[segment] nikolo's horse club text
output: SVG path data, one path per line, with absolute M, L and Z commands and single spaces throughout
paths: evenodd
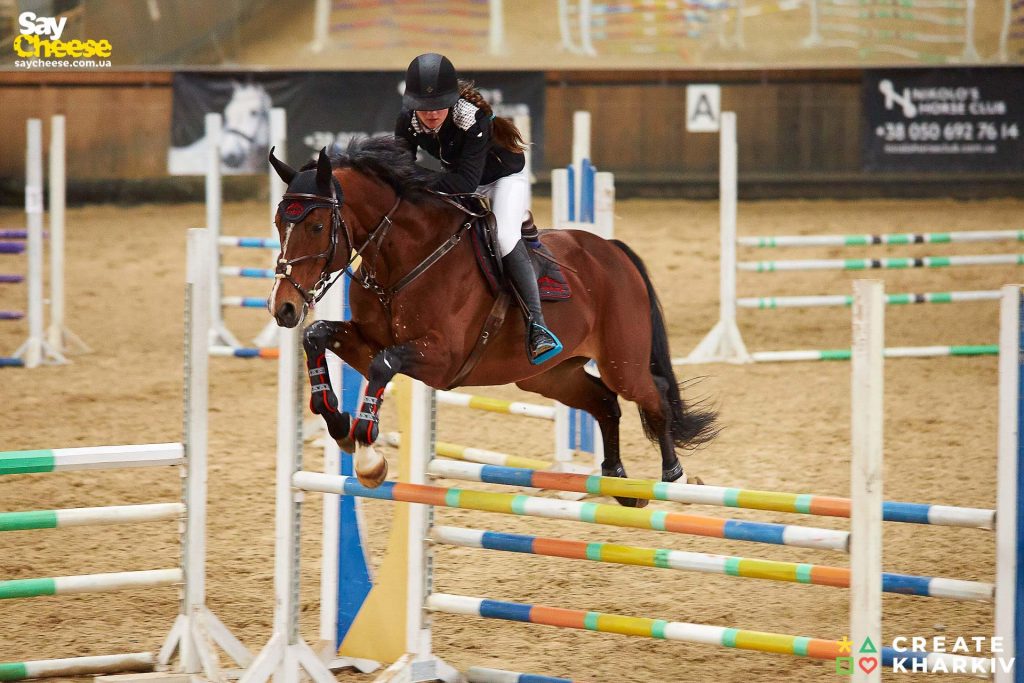
M 717 432 L 715 411 L 699 403 L 687 406 L 672 368 L 666 328 L 658 298 L 641 259 L 626 244 L 578 230 L 542 230 L 542 240 L 564 272 L 573 295 L 565 301 L 545 302 L 545 317 L 564 345 L 563 353 L 539 365 L 532 365 L 524 352 L 525 323 L 513 315 L 491 334 L 486 331 L 496 305 L 468 236 L 472 215 L 451 198 L 428 190 L 433 173 L 416 165 L 410 153 L 392 137 L 356 139 L 343 154 L 328 156 L 325 150 L 298 172 L 271 154 L 269 160 L 288 187 L 275 218 L 281 241 L 276 280 L 267 304 L 278 325 L 292 329 L 301 324 L 308 310 L 339 277 L 350 276 L 357 285 L 350 288 L 350 322 L 318 321 L 307 327 L 303 339 L 312 390 L 311 410 L 324 418 L 329 432 L 343 450 L 355 453 L 355 469 L 361 484 L 378 487 L 387 474 L 386 460 L 372 448 L 378 434 L 378 415 L 387 383 L 399 372 L 437 389 L 510 383 L 591 414 L 599 424 L 604 448 L 603 475 L 626 477 L 619 446 L 620 396 L 637 404 L 646 436 L 660 448 L 663 481 L 675 481 L 684 474 L 675 449 L 694 448 L 711 440 Z M 330 350 L 368 379 L 366 391 L 355 416 L 340 411 L 327 371 L 325 352 Z M 600 377 L 588 373 L 584 365 L 595 359 Z M 647 502 L 619 497 L 623 505 L 639 506 Z

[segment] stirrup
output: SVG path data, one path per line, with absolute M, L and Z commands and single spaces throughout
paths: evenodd
M 538 365 L 543 363 L 562 352 L 563 346 L 557 336 L 544 326 L 536 323 L 531 323 L 527 333 L 527 340 L 528 354 L 531 364 Z M 554 343 L 554 347 L 537 356 L 533 355 L 531 343 L 535 328 L 544 332 Z

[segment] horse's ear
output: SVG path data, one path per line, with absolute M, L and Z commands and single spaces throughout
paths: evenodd
M 319 153 L 317 165 L 317 186 L 323 196 L 331 196 L 332 165 L 326 152 L 326 147 L 322 147 Z
M 284 162 L 276 158 L 274 154 L 275 147 L 272 147 L 269 155 L 269 161 L 279 176 L 286 184 L 290 184 L 297 173 L 294 169 L 289 166 Z

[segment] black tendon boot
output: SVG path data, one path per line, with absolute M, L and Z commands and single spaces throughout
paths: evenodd
M 511 252 L 502 258 L 504 269 L 510 281 L 524 303 L 530 315 L 526 318 L 527 328 L 527 346 L 529 359 L 534 364 L 541 364 L 561 352 L 563 347 L 558 338 L 548 329 L 544 320 L 536 277 L 527 247 L 523 241 L 519 241 Z

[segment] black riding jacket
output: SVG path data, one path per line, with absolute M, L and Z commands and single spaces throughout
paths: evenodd
M 403 111 L 396 120 L 395 137 L 404 141 L 414 156 L 418 147 L 439 160 L 445 170 L 434 183 L 433 189 L 448 193 L 473 193 L 479 185 L 485 185 L 522 170 L 525 165 L 525 155 L 521 152 L 512 152 L 496 144 L 492 139 L 492 122 L 489 115 L 464 99 L 460 99 L 449 111 L 449 115 L 436 133 L 423 126 L 412 111 Z

